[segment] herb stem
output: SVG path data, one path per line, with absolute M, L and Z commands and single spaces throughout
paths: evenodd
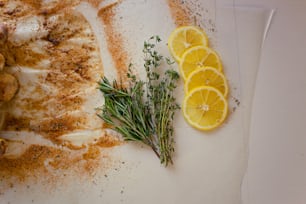
M 144 55 L 144 66 L 146 73 L 146 80 L 144 81 L 137 79 L 136 75 L 129 69 L 127 76 L 130 80 L 129 84 L 129 88 L 124 88 L 118 85 L 116 81 L 111 84 L 108 79 L 104 77 L 99 83 L 99 88 L 104 95 L 105 103 L 99 116 L 107 123 L 113 126 L 115 130 L 119 132 L 125 140 L 139 141 L 149 146 L 164 165 L 173 164 L 172 155 L 174 150 L 173 125 L 173 119 L 175 111 L 179 108 L 173 95 L 173 91 L 176 87 L 179 76 L 176 71 L 167 69 L 162 76 L 157 69 L 161 67 L 162 62 L 166 61 L 169 65 L 170 59 L 165 59 L 156 50 L 156 44 L 161 41 L 158 36 L 154 36 L 144 43 L 143 51 Z

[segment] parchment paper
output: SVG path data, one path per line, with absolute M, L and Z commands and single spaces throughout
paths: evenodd
M 175 127 L 176 152 L 173 166 L 168 168 L 163 167 L 150 149 L 134 143 L 129 143 L 106 150 L 113 158 L 113 165 L 105 171 L 96 173 L 92 179 L 86 180 L 76 178 L 71 175 L 71 181 L 62 185 L 57 185 L 56 189 L 48 193 L 41 191 L 41 183 L 36 183 L 29 189 L 25 186 L 13 188 L 0 197 L 0 203 L 112 203 L 155 203 L 189 203 L 234 204 L 241 203 L 241 185 L 247 166 L 248 144 L 248 137 L 251 114 L 251 105 L 259 62 L 260 53 L 267 20 L 265 14 L 262 10 L 237 9 L 231 1 L 227 4 L 217 1 L 208 0 L 199 2 L 210 12 L 205 16 L 210 18 L 216 26 L 216 32 L 209 34 L 214 49 L 220 54 L 230 87 L 230 113 L 224 125 L 213 132 L 203 132 L 195 130 L 188 125 L 179 111 L 176 116 Z M 126 46 L 131 50 L 131 61 L 140 66 L 139 72 L 141 77 L 141 50 L 143 41 L 153 34 L 158 34 L 164 41 L 160 48 L 161 52 L 169 56 L 166 45 L 167 38 L 175 26 L 163 0 L 149 1 L 131 0 L 122 5 L 122 15 L 128 17 L 119 22 L 121 29 L 128 35 L 130 40 L 126 42 Z M 103 29 L 98 25 L 93 27 L 98 36 L 104 67 L 111 67 L 113 62 L 107 57 L 103 35 Z M 91 22 L 95 22 L 94 10 L 87 5 L 82 6 L 85 15 Z M 181 81 L 177 91 L 177 98 L 180 104 L 183 97 L 183 82 Z M 115 77 L 115 73 L 107 68 L 106 76 Z

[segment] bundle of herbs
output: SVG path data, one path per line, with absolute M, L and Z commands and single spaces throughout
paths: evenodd
M 167 69 L 162 74 L 160 69 L 167 65 L 170 66 L 173 62 L 167 58 L 165 58 L 157 52 L 156 45 L 162 40 L 157 36 L 153 36 L 149 40 L 144 42 L 143 55 L 144 53 L 144 66 L 146 73 L 146 81 L 138 79 L 132 70 L 132 66 L 130 66 L 127 76 L 129 80 L 129 85 L 125 87 L 115 81 L 111 82 L 104 76 L 99 83 L 99 88 L 103 94 L 105 99 L 105 103 L 101 109 L 101 113 L 97 116 L 101 118 L 115 130 L 121 134 L 125 140 L 132 141 L 139 141 L 151 147 L 160 160 L 160 162 L 166 166 L 173 163 L 172 156 L 174 149 L 174 138 L 173 121 L 175 112 L 179 107 L 174 96 L 174 91 L 177 85 L 179 78 L 179 74 L 172 69 Z

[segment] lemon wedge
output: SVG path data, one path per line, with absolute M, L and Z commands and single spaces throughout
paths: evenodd
M 224 121 L 227 115 L 228 111 L 228 104 L 226 99 L 222 93 L 214 87 L 208 86 L 201 86 L 194 89 L 185 96 L 182 107 L 183 114 L 187 122 L 192 126 L 200 130 L 211 130 L 215 128 L 220 126 Z
M 168 47 L 172 55 L 178 63 L 180 61 L 183 54 L 186 50 L 192 47 L 201 45 L 203 46 L 207 46 L 208 44 L 208 40 L 207 36 L 204 31 L 199 28 L 195 26 L 184 26 L 176 28 L 171 34 L 168 40 Z
M 185 92 L 188 93 L 192 90 L 200 86 L 211 86 L 217 89 L 226 97 L 228 93 L 228 84 L 226 78 L 224 74 L 218 70 L 212 67 L 202 67 L 204 68 L 199 68 L 190 73 L 190 74 L 186 80 L 185 85 Z

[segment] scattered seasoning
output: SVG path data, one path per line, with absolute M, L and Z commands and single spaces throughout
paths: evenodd
M 98 8 L 100 3 L 104 0 L 88 0 L 86 1 L 94 7 L 94 8 Z
M 238 107 L 239 107 L 241 102 L 240 101 L 239 99 L 233 96 L 231 96 L 231 100 L 233 101 L 234 105 L 232 109 L 232 112 L 235 112 Z
M 17 22 L 30 16 L 43 16 L 43 27 L 49 34 L 39 40 L 41 47 L 39 52 L 31 47 L 36 44 L 36 39 L 22 44 L 15 44 L 8 40 L 4 46 L 0 46 L 0 52 L 7 59 L 5 69 L 9 70 L 13 67 L 18 67 L 17 74 L 25 67 L 30 67 L 35 70 L 48 70 L 47 76 L 40 76 L 36 82 L 30 82 L 25 86 L 20 87 L 19 93 L 7 107 L 7 112 L 2 135 L 7 131 L 30 131 L 41 135 L 55 144 L 54 146 L 36 145 L 30 145 L 21 155 L 0 157 L 0 196 L 7 189 L 19 184 L 25 184 L 32 180 L 38 182 L 46 181 L 48 185 L 59 182 L 72 173 L 79 176 L 91 177 L 104 169 L 110 168 L 112 160 L 103 148 L 108 148 L 122 144 L 118 140 L 108 135 L 91 145 L 78 148 L 64 144 L 58 137 L 70 132 L 81 129 L 87 129 L 90 115 L 81 111 L 87 96 L 81 91 L 95 86 L 103 72 L 99 49 L 93 32 L 88 32 L 91 28 L 86 19 L 79 13 L 72 8 L 81 1 L 68 0 L 60 1 L 43 7 L 41 1 L 31 0 L 1 1 L 0 21 L 6 22 L 9 27 L 8 34 L 12 33 Z M 70 43 L 73 38 L 87 39 L 87 43 Z M 32 92 L 25 97 L 21 94 L 26 92 L 29 87 L 33 88 Z M 22 110 L 23 114 L 19 115 L 14 112 L 15 108 Z M 68 114 L 79 109 L 81 114 Z M 99 1 L 87 0 L 96 6 Z M 11 2 L 17 5 L 12 8 L 8 7 Z M 58 21 L 52 21 L 53 17 L 58 17 Z M 69 22 L 69 29 L 63 25 Z M 51 63 L 42 64 L 45 59 Z
M 124 38 L 121 33 L 120 33 L 116 27 L 116 8 L 118 5 L 118 3 L 114 4 L 112 4 L 99 10 L 98 15 L 105 27 L 104 28 L 106 36 L 107 46 L 110 53 L 112 57 L 116 67 L 118 78 L 116 79 L 120 82 L 124 82 L 127 80 L 126 75 L 128 68 L 129 63 L 127 62 L 128 58 L 128 54 L 123 45 L 124 43 Z
M 97 142 L 94 144 L 97 146 L 105 148 L 113 147 L 119 145 L 123 143 L 123 142 L 117 139 L 114 139 L 114 137 L 106 134 L 105 136 L 104 134 L 104 137 L 99 138 Z
M 173 18 L 176 25 L 177 26 L 181 26 L 188 25 L 192 24 L 192 18 L 190 17 L 190 13 L 188 12 L 189 8 L 187 6 L 184 2 L 185 1 L 177 0 L 167 0 L 168 6 L 169 6 L 172 17 Z
M 99 53 L 99 49 L 96 44 L 96 40 L 93 32 L 88 34 L 87 30 L 91 30 L 90 26 L 84 17 L 72 9 L 74 4 L 67 6 L 65 1 L 54 6 L 60 10 L 54 11 L 50 8 L 42 8 L 40 2 L 27 0 L 23 9 L 18 3 L 18 8 L 25 15 L 39 16 L 40 10 L 45 9 L 51 10 L 45 16 L 44 27 L 48 32 L 48 37 L 42 39 L 43 45 L 39 53 L 33 48 L 33 42 L 27 42 L 20 45 L 16 45 L 9 41 L 3 46 L 0 47 L 0 52 L 7 58 L 8 70 L 11 66 L 23 68 L 23 66 L 35 69 L 49 71 L 45 77 L 41 76 L 36 84 L 29 82 L 28 86 L 35 87 L 33 91 L 25 97 L 21 94 L 27 91 L 28 87 L 20 87 L 20 91 L 10 105 L 8 110 L 9 114 L 6 124 L 3 129 L 8 131 L 12 130 L 16 131 L 22 130 L 33 131 L 42 135 L 55 141 L 57 137 L 74 130 L 79 129 L 86 128 L 89 120 L 84 112 L 77 115 L 65 114 L 81 109 L 86 100 L 86 94 L 80 91 L 94 86 L 103 72 L 102 67 L 102 63 L 99 57 L 94 57 L 93 53 Z M 89 42 L 85 44 L 70 43 L 71 38 L 84 38 Z M 27 114 L 17 115 L 9 112 L 17 108 L 23 110 Z M 51 61 L 42 68 L 41 63 L 44 60 Z M 51 20 L 53 16 L 57 16 L 58 20 L 56 23 Z M 7 15 L 3 20 L 8 18 L 14 21 L 18 20 Z M 64 22 L 69 22 L 69 30 L 64 26 Z M 37 113 L 44 113 L 43 118 Z M 24 10 L 31 12 L 25 14 Z M 39 95 L 39 97 L 33 97 L 33 95 Z M 49 42 L 50 38 L 53 42 Z M 11 21 L 9 25 L 13 24 Z
M 108 166 L 102 165 L 106 162 L 109 163 L 111 158 L 105 153 L 102 154 L 99 147 L 93 146 L 89 147 L 88 150 L 71 151 L 57 148 L 39 145 L 31 145 L 23 154 L 15 158 L 0 158 L 0 180 L 4 188 L 5 183 L 9 188 L 12 188 L 12 182 L 17 183 L 26 183 L 30 177 L 33 180 L 40 181 L 44 179 L 48 179 L 48 183 L 51 184 L 61 180 L 65 177 L 67 173 L 72 172 L 80 177 L 92 177 L 97 170 L 101 171 Z M 31 188 L 28 184 L 26 188 Z

